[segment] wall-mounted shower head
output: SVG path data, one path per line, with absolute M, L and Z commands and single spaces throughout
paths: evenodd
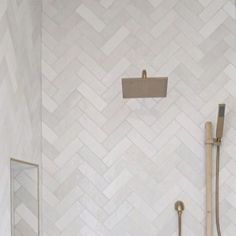
M 168 78 L 166 77 L 155 77 L 157 78 L 151 77 L 147 77 L 147 73 L 146 70 L 143 70 L 141 78 L 123 78 L 122 80 L 122 84 L 123 98 L 139 98 L 162 97 L 166 97 L 167 91 L 167 86 Z
M 224 122 L 225 112 L 225 104 L 219 104 L 218 113 L 217 123 L 216 134 L 216 139 L 219 141 L 221 141 L 221 139 L 223 135 Z

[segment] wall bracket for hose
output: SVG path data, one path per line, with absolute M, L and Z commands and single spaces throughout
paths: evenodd
M 222 142 L 221 143 L 221 139 L 215 138 L 211 139 L 205 140 L 205 144 L 209 144 L 213 145 L 220 146 Z
M 213 144 L 217 146 L 220 146 L 221 144 L 221 139 L 217 138 L 214 138 L 213 140 Z

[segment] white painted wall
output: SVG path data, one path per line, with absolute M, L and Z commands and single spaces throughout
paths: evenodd
M 36 163 L 40 163 L 41 157 L 41 65 L 40 54 L 41 42 L 41 1 L 37 0 L 1 0 L 0 3 L 0 115 L 0 196 L 0 236 L 10 236 L 10 157 Z
M 221 164 L 221 201 L 222 235 L 235 236 L 236 228 L 235 216 L 236 212 L 236 109 L 236 35 L 235 8 L 232 1 L 222 0 L 55 0 L 44 0 L 43 21 L 43 139 L 44 199 L 44 236 L 171 236 L 177 234 L 177 224 L 174 204 L 177 199 L 184 200 L 186 207 L 184 218 L 184 235 L 193 236 L 204 236 L 204 158 L 204 123 L 208 120 L 216 121 L 217 103 L 227 103 L 227 113 Z M 169 76 L 168 96 L 164 99 L 130 100 L 123 100 L 121 93 L 121 77 L 140 75 L 145 67 L 151 76 Z

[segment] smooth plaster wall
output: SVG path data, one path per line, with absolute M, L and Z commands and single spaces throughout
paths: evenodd
M 1 0 L 0 3 L 0 115 L 0 187 L 0 214 L 1 218 L 0 223 L 0 236 L 10 236 L 10 157 L 36 163 L 41 163 L 41 55 L 41 1 L 37 0 Z
M 173 205 L 177 199 L 183 200 L 185 204 L 183 235 L 194 236 L 204 235 L 205 222 L 204 139 L 204 124 L 208 119 L 215 123 L 217 112 L 217 103 L 227 103 L 227 112 L 221 162 L 221 201 L 222 235 L 235 236 L 236 228 L 236 104 L 236 18 L 234 1 L 222 0 L 61 0 L 44 0 L 43 16 L 43 128 L 44 236 L 171 236 L 177 234 L 177 220 Z M 139 76 L 144 68 L 153 76 L 169 76 L 168 97 L 163 99 L 145 99 L 123 100 L 121 93 L 121 77 Z

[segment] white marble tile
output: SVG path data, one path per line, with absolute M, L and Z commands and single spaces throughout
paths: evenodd
M 76 11 L 83 19 L 84 17 L 84 20 L 90 24 L 96 31 L 100 32 L 104 29 L 105 25 L 91 10 L 84 5 L 83 4 L 79 6 Z
M 204 26 L 200 31 L 201 35 L 205 37 L 206 38 L 210 36 L 225 20 L 227 17 L 226 13 L 222 10 L 220 10 L 220 11 L 216 13 L 213 17 L 213 18 L 210 19 L 210 22 L 209 20 L 205 26 L 204 24 Z
M 0 223 L 0 235 L 9 236 L 11 235 L 10 215 L 11 211 L 10 200 L 10 158 L 14 158 L 39 164 L 41 168 L 41 122 L 41 58 L 41 2 L 36 3 L 32 0 L 26 1 L 12 1 L 2 0 L 0 3 L 0 22 L 1 28 L 0 39 L 0 102 L 0 109 L 1 113 L 0 124 L 0 153 L 1 157 L 0 166 L 1 171 L 0 186 L 0 214 L 2 219 Z M 27 206 L 26 202 L 21 202 L 22 199 L 18 199 L 18 203 L 17 212 L 23 216 L 18 218 L 20 222 L 16 227 L 20 234 L 28 230 L 34 234 L 34 229 L 37 228 L 37 219 L 28 208 L 32 201 L 32 196 L 27 198 L 29 205 Z M 21 193 L 20 185 L 18 185 L 19 197 Z M 32 227 L 27 223 L 29 220 Z M 28 182 L 28 178 L 24 178 Z
M 101 111 L 106 107 L 106 103 L 101 97 L 97 95 L 95 91 L 94 91 L 88 86 L 84 83 L 83 83 L 77 88 L 80 93 L 86 98 L 84 99 L 88 99 L 99 111 Z
M 129 32 L 127 28 L 123 26 L 116 32 L 115 33 L 104 45 L 103 44 L 102 51 L 107 55 L 111 54 L 112 51 L 121 43 L 122 43 L 123 39 L 124 41 L 125 39 L 129 34 Z
M 132 175 L 126 170 L 124 170 L 110 185 L 102 192 L 109 198 L 110 198 L 118 191 L 132 178 Z
M 235 82 L 235 27 L 233 3 L 231 0 L 182 0 L 116 1 L 112 0 L 86 1 L 78 0 L 58 1 L 44 0 L 43 48 L 43 61 L 49 66 L 49 70 L 42 75 L 45 81 L 43 90 L 58 106 L 55 111 L 53 104 L 45 103 L 43 121 L 57 137 L 50 133 L 44 134 L 45 170 L 44 177 L 49 180 L 45 186 L 44 202 L 47 207 L 44 213 L 46 220 L 50 215 L 50 220 L 45 223 L 44 234 L 48 236 L 60 235 L 107 236 L 138 236 L 177 235 L 176 213 L 174 209 L 174 202 L 179 198 L 186 203 L 183 233 L 194 236 L 204 234 L 204 145 L 204 121 L 211 120 L 215 124 L 218 103 L 227 102 L 227 120 L 224 132 L 224 141 L 222 145 L 221 213 L 224 220 L 222 232 L 227 235 L 234 235 L 235 223 L 233 210 L 235 163 L 234 133 Z M 147 69 L 150 76 L 168 76 L 168 92 L 166 98 L 138 99 L 127 100 L 122 98 L 121 78 L 140 76 L 142 69 Z M 75 155 L 65 155 L 59 167 L 55 161 L 77 137 L 79 145 L 74 145 Z M 69 209 L 68 219 L 63 219 L 63 229 L 55 223 L 66 215 Z M 70 208 L 78 201 L 81 208 Z M 9 85 L 5 82 L 4 89 Z

